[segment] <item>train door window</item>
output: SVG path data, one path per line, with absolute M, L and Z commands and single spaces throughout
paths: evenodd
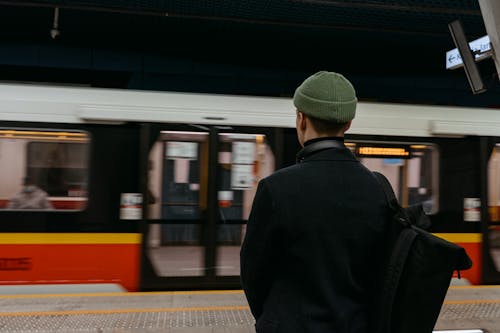
M 87 200 L 89 145 L 90 138 L 87 133 L 64 130 L 14 129 L 0 129 L 0 209 L 20 209 L 43 210 L 51 209 L 60 210 L 80 210 L 85 207 Z
M 204 259 L 203 232 L 202 216 L 207 207 L 208 149 L 208 133 L 203 132 L 162 131 L 149 153 L 149 181 L 147 197 L 149 219 L 162 222 L 150 224 L 147 242 L 149 256 L 158 276 L 170 277 L 175 276 L 201 276 L 205 274 Z
M 428 214 L 434 214 L 438 211 L 438 207 L 437 150 L 435 146 L 431 144 L 418 144 L 363 142 L 346 142 L 346 144 L 355 154 L 362 163 L 369 169 L 373 171 L 377 171 L 385 175 L 391 184 L 398 200 L 404 207 L 413 205 L 422 204 L 424 211 Z
M 497 271 L 500 271 L 500 144 L 497 144 L 493 149 L 489 160 L 488 169 L 488 194 L 489 226 L 489 230 L 488 234 L 490 246 L 490 253 Z
M 257 185 L 259 180 L 271 174 L 275 169 L 275 160 L 274 155 L 266 140 L 266 136 L 262 134 L 219 133 L 218 164 L 218 205 L 220 220 L 218 225 L 217 236 L 216 275 L 235 276 L 240 274 L 239 255 L 241 246 L 246 230 L 246 222 L 249 216 Z

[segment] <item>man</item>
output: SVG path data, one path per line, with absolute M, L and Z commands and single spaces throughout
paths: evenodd
M 48 198 L 48 194 L 37 186 L 30 177 L 25 177 L 23 182 L 23 186 L 22 190 L 13 197 L 9 202 L 7 206 L 8 209 L 52 209 L 53 207 Z
M 357 99 L 351 83 L 341 75 L 333 72 L 318 72 L 305 80 L 296 90 L 293 101 L 297 109 L 296 123 L 298 140 L 304 148 L 298 153 L 298 164 L 281 170 L 260 181 L 254 201 L 241 254 L 241 280 L 249 304 L 256 321 L 257 333 L 277 332 L 350 333 L 370 333 L 370 315 L 374 310 L 370 304 L 379 285 L 375 285 L 380 276 L 384 238 L 388 225 L 388 209 L 383 191 L 370 171 L 363 166 L 343 144 L 344 132 L 348 130 L 355 115 Z

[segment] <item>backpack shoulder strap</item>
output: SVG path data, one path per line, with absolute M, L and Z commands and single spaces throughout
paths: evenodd
M 397 223 L 397 225 L 391 225 L 390 230 L 395 234 L 390 238 L 394 240 L 389 252 L 388 265 L 385 274 L 380 301 L 380 312 L 378 318 L 379 322 L 378 326 L 379 332 L 387 333 L 391 332 L 392 311 L 400 280 L 409 254 L 413 243 L 418 233 L 412 227 L 403 209 L 399 204 L 389 182 L 385 176 L 377 172 L 373 172 L 374 176 L 383 188 L 387 202 L 391 210 L 390 223 Z
M 409 227 L 403 229 L 398 236 L 395 243 L 390 252 L 390 257 L 382 289 L 381 306 L 380 308 L 379 321 L 380 332 L 391 332 L 392 313 L 397 292 L 408 256 L 414 241 L 418 233 L 413 228 Z

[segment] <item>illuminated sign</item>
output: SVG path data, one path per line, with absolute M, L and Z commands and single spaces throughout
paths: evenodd
M 0 130 L 0 139 L 21 139 L 44 140 L 71 141 L 80 141 L 87 142 L 89 141 L 88 137 L 86 133 L 75 132 L 57 131 L 48 131 L 26 130 Z
M 400 158 L 407 159 L 411 158 L 411 150 L 407 147 L 387 147 L 365 146 L 358 146 L 355 150 L 355 154 L 359 157 L 368 157 L 391 158 Z

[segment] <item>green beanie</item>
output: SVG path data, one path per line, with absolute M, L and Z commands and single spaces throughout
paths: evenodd
M 312 117 L 336 123 L 344 123 L 354 119 L 357 100 L 354 88 L 350 82 L 342 75 L 334 72 L 321 71 L 309 77 L 296 89 L 293 100 L 295 107 L 301 112 Z

